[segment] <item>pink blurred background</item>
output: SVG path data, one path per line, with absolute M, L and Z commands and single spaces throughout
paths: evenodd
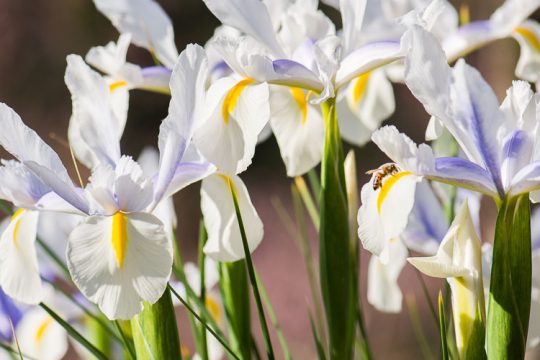
M 91 0 L 38 0 L 32 1 L 0 0 L 0 100 L 14 108 L 28 125 L 34 129 L 61 154 L 65 164 L 71 164 L 68 150 L 63 142 L 67 137 L 67 127 L 71 111 L 70 97 L 63 81 L 66 55 L 73 53 L 83 55 L 92 47 L 117 39 L 118 35 L 107 19 L 97 12 Z M 311 303 L 305 268 L 299 250 L 289 235 L 271 203 L 273 198 L 279 198 L 293 217 L 290 187 L 292 180 L 287 178 L 275 140 L 272 138 L 259 146 L 252 166 L 242 176 L 246 182 L 254 203 L 265 225 L 265 238 L 261 246 L 254 252 L 254 260 L 268 291 L 295 359 L 314 359 L 316 355 L 309 324 L 308 309 Z M 418 359 L 422 357 L 405 303 L 402 313 L 397 315 L 382 314 L 367 304 L 365 278 L 369 255 L 362 250 L 361 291 L 369 336 L 376 359 Z M 132 91 L 129 117 L 122 143 L 123 153 L 137 156 L 145 145 L 156 145 L 159 122 L 166 116 L 168 100 L 166 96 Z M 203 43 L 210 37 L 218 23 L 204 6 L 201 0 L 159 0 L 174 23 L 178 49 L 182 50 L 187 43 Z M 477 66 L 501 98 L 511 82 L 518 51 L 517 45 L 511 39 L 494 43 L 468 57 L 469 62 Z M 179 237 L 183 251 L 189 259 L 195 260 L 198 221 L 200 217 L 198 183 L 175 196 L 179 222 Z M 420 143 L 429 117 L 404 85 L 395 85 L 397 112 L 386 122 L 394 124 Z M 427 339 L 432 345 L 433 353 L 438 356 L 438 329 L 429 313 L 418 279 L 408 265 L 399 280 L 406 298 L 416 300 L 421 313 L 421 320 Z M 356 149 L 358 171 L 359 175 L 385 162 L 384 157 L 372 143 L 361 149 Z M 472 20 L 486 18 L 502 1 L 487 0 L 469 2 Z M 492 237 L 494 210 L 489 201 L 482 208 L 483 240 L 489 242 Z M 144 50 L 132 47 L 128 55 L 132 62 L 149 65 L 153 61 Z M 425 278 L 433 302 L 443 281 Z M 311 229 L 313 254 L 317 254 L 315 230 Z M 187 323 L 181 322 L 183 339 L 188 337 Z M 369 179 L 361 175 L 359 187 Z M 259 327 L 254 323 L 254 333 L 259 334 Z M 457 7 L 464 1 L 452 1 Z M 278 348 L 278 341 L 274 336 L 273 341 Z

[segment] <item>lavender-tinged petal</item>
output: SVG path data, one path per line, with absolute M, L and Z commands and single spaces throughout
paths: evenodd
M 143 80 L 142 84 L 136 86 L 142 89 L 146 89 L 156 91 L 167 93 L 170 93 L 170 89 L 169 84 L 172 71 L 166 67 L 160 66 L 154 66 L 150 67 L 142 68 L 141 73 Z
M 501 173 L 502 178 L 505 189 L 508 189 L 513 178 L 516 173 L 521 169 L 530 163 L 534 146 L 533 141 L 527 133 L 521 130 L 517 130 L 508 136 L 504 143 L 502 152 L 503 156 L 502 158 Z
M 163 121 L 161 125 L 158 140 L 158 145 L 160 156 L 158 178 L 154 187 L 154 205 L 158 204 L 162 199 L 165 192 L 173 178 L 176 167 L 183 157 L 194 131 L 196 119 L 200 117 L 201 107 L 204 102 L 207 73 L 207 59 L 204 49 L 197 45 L 188 45 L 179 57 L 170 79 L 171 99 L 169 106 L 169 114 Z
M 323 85 L 316 74 L 303 65 L 295 61 L 286 59 L 280 59 L 272 62 L 273 71 L 265 75 L 267 82 L 280 85 L 284 85 L 292 87 L 298 87 L 319 92 L 323 91 Z
M 203 179 L 216 171 L 216 168 L 212 164 L 205 162 L 201 163 L 197 162 L 183 162 L 185 163 L 180 163 L 177 167 L 173 177 L 167 189 L 164 194 L 163 198 L 167 198 L 177 192 L 191 184 Z
M 39 200 L 41 198 L 50 191 L 50 187 L 43 183 L 44 182 L 25 166 L 21 163 L 13 160 L 6 161 L 0 168 L 0 184 L 3 184 L 0 188 L 0 198 L 12 202 L 15 206 L 23 208 L 33 208 Z
M 485 20 L 472 22 L 461 27 L 455 32 L 445 38 L 442 45 L 449 62 L 452 62 L 461 57 L 471 52 L 485 44 L 498 38 L 498 37 L 489 21 Z
M 378 67 L 392 62 L 404 57 L 404 54 L 399 41 L 380 41 L 367 44 L 359 48 L 352 52 L 343 59 L 337 72 L 335 80 L 336 88 L 343 86 L 347 82 L 360 75 L 368 72 Z
M 453 69 L 453 81 L 451 88 L 452 117 L 448 119 L 441 119 L 460 144 L 471 160 L 482 165 L 490 174 L 500 196 L 505 196 L 500 171 L 501 160 L 500 155 L 501 144 L 498 138 L 498 131 L 506 122 L 505 114 L 500 110 L 497 96 L 478 71 L 460 60 Z M 474 148 L 466 148 L 464 144 L 470 144 L 471 140 L 475 144 Z
M 0 340 L 10 343 L 13 337 L 13 333 L 9 321 L 11 320 L 14 326 L 16 326 L 22 317 L 22 312 L 7 295 L 6 295 L 2 289 L 0 289 Z
M 444 157 L 442 158 L 437 158 L 435 162 L 435 169 L 423 175 L 429 179 L 461 187 L 479 192 L 498 199 L 498 192 L 489 173 L 484 169 L 476 164 L 464 159 L 456 157 Z
M 425 181 L 417 185 L 417 190 L 415 194 L 415 204 L 411 213 L 406 231 L 403 238 L 408 245 L 411 244 L 413 249 L 421 252 L 427 255 L 433 255 L 437 251 L 439 243 L 444 237 L 448 229 L 449 224 L 443 209 L 430 186 Z
M 50 169 L 31 161 L 23 163 L 32 171 L 47 185 L 52 189 L 52 191 L 65 201 L 76 209 L 86 214 L 89 214 L 89 201 L 83 196 L 82 192 L 71 183 L 67 183 L 62 180 Z
M 516 196 L 520 194 L 527 193 L 540 189 L 540 161 L 536 161 L 527 165 L 520 170 L 513 178 L 509 187 L 508 192 L 510 196 Z

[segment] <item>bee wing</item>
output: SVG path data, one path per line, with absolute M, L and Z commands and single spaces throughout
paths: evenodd
M 365 174 L 370 175 L 371 175 L 377 172 L 379 169 L 371 169 L 373 170 L 369 170 L 365 172 Z

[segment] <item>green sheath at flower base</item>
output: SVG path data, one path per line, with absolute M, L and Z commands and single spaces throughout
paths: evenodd
M 487 347 L 489 359 L 524 359 L 531 302 L 531 279 L 532 273 L 531 250 L 530 209 L 529 194 L 519 196 L 504 200 L 500 208 L 497 220 L 493 253 L 488 312 L 487 333 Z
M 220 284 L 228 325 L 231 344 L 235 353 L 240 354 L 242 359 L 251 359 L 251 322 L 250 309 L 249 286 L 245 260 L 241 260 L 230 263 L 222 263 L 220 266 Z
M 174 309 L 171 297 L 170 291 L 167 289 L 159 300 L 154 304 L 144 303 L 144 308 L 142 312 L 131 320 L 131 324 L 137 359 L 138 360 L 177 359 L 182 359 L 180 343 Z
M 353 287 L 354 276 L 351 271 L 351 259 L 347 194 L 344 171 L 344 159 L 341 140 L 336 113 L 334 99 L 328 99 L 322 106 L 325 124 L 325 146 L 322 160 L 320 206 L 320 278 L 330 341 L 329 346 L 330 358 L 344 360 L 352 358 L 353 352 L 353 342 L 355 326 L 355 307 Z

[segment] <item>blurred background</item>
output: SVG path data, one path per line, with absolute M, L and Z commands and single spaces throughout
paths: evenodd
M 105 44 L 118 38 L 118 34 L 106 18 L 97 12 L 91 0 L 0 0 L 0 100 L 15 109 L 29 126 L 37 131 L 61 156 L 67 166 L 72 163 L 66 145 L 68 123 L 71 112 L 70 95 L 63 81 L 67 55 L 73 53 L 83 55 L 93 46 Z M 272 204 L 272 200 L 279 198 L 292 217 L 293 211 L 290 193 L 291 179 L 287 178 L 275 139 L 271 139 L 258 146 L 253 163 L 243 175 L 253 201 L 265 225 L 265 238 L 254 254 L 254 260 L 265 284 L 295 359 L 314 359 L 316 355 L 309 324 L 308 306 L 311 302 L 305 269 L 300 252 L 286 230 Z M 362 250 L 361 289 L 368 332 L 376 359 L 418 359 L 422 357 L 406 305 L 401 314 L 393 315 L 379 313 L 367 303 L 365 280 L 369 255 Z M 166 115 L 169 97 L 132 90 L 130 102 L 129 118 L 122 141 L 123 153 L 137 157 L 144 145 L 156 146 L 159 123 Z M 189 43 L 205 43 L 218 23 L 200 0 L 157 0 L 171 18 L 175 28 L 176 44 L 180 51 Z M 467 60 L 479 69 L 501 98 L 511 83 L 519 49 L 513 40 L 503 40 L 490 45 L 469 56 Z M 199 209 L 199 184 L 195 184 L 178 194 L 175 199 L 179 222 L 178 236 L 184 253 L 188 259 L 195 260 Z M 418 142 L 422 142 L 428 116 L 404 85 L 394 85 L 397 111 L 387 122 L 395 125 Z M 406 301 L 415 301 L 420 309 L 421 324 L 436 355 L 439 338 L 438 329 L 429 313 L 419 280 L 408 264 L 399 279 Z M 359 175 L 359 187 L 369 179 L 364 172 L 385 162 L 384 156 L 372 143 L 362 148 L 355 148 Z M 487 18 L 503 0 L 470 1 L 471 20 Z M 494 218 L 494 210 L 490 201 L 484 201 L 482 209 L 483 241 L 491 241 Z M 143 65 L 152 65 L 152 60 L 147 52 L 132 46 L 128 54 L 129 61 Z M 425 278 L 433 302 L 443 281 Z M 313 253 L 317 254 L 317 240 L 315 232 L 311 229 Z M 338 13 L 325 7 L 326 12 L 339 23 Z M 188 337 L 186 324 L 182 323 L 181 332 L 184 338 Z M 458 8 L 464 1 L 452 1 Z M 259 334 L 259 326 L 253 326 L 254 333 Z

